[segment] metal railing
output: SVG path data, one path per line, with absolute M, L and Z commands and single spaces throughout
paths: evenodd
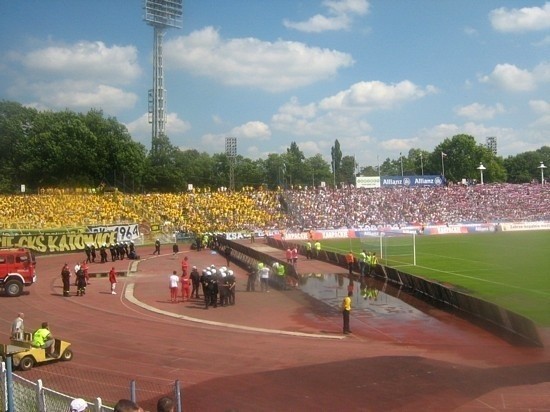
M 5 361 L 0 364 L 0 411 L 13 412 L 67 412 L 74 397 L 57 391 L 53 389 L 44 387 L 41 378 L 34 382 L 24 378 L 12 372 L 10 358 Z M 89 412 L 109 412 L 114 411 L 113 407 L 104 405 L 101 397 L 96 397 L 93 401 L 87 400 Z M 180 386 L 180 382 L 178 380 L 174 382 L 173 395 L 175 402 L 177 412 L 182 412 L 182 392 Z M 138 403 L 136 387 L 136 380 L 130 381 L 128 398 Z

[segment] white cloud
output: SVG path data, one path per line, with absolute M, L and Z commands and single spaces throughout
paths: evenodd
M 209 148 L 209 150 L 215 149 L 219 152 L 219 148 L 225 148 L 225 138 L 231 136 L 246 141 L 262 141 L 269 140 L 271 136 L 271 131 L 268 125 L 260 121 L 250 121 L 242 125 L 233 128 L 227 132 L 214 134 L 206 134 L 201 137 L 202 147 Z M 237 150 L 240 151 L 240 147 L 239 140 L 237 140 Z
M 115 115 L 125 110 L 132 109 L 138 101 L 138 95 L 123 88 L 137 79 L 142 73 L 137 61 L 137 49 L 133 46 L 107 46 L 102 42 L 79 42 L 71 45 L 60 45 L 37 48 L 27 52 L 7 52 L 5 59 L 11 63 L 9 75 L 11 79 L 11 87 L 7 90 L 10 96 L 21 101 L 27 101 L 29 105 L 42 109 L 62 110 L 67 109 L 79 111 L 94 108 L 101 109 L 110 115 Z
M 327 31 L 336 31 L 348 29 L 350 25 L 350 19 L 348 16 L 344 15 L 329 17 L 317 14 L 306 21 L 300 22 L 293 22 L 288 20 L 284 20 L 283 23 L 285 27 L 305 32 L 313 32 L 317 33 Z
M 350 88 L 323 99 L 318 102 L 301 105 L 297 98 L 293 98 L 288 102 L 279 108 L 278 112 L 272 116 L 271 125 L 273 129 L 290 135 L 316 137 L 323 139 L 327 138 L 330 142 L 328 148 L 336 137 L 342 141 L 348 138 L 348 147 L 353 148 L 373 141 L 369 136 L 372 128 L 366 117 L 373 110 L 388 110 L 398 106 L 403 103 L 416 100 L 436 92 L 434 86 L 420 87 L 407 80 L 396 84 L 387 84 L 382 82 L 375 81 L 354 83 Z
M 531 108 L 535 113 L 544 114 L 550 114 L 550 102 L 543 100 L 531 100 L 530 102 L 529 100 L 529 105 Z
M 330 97 L 324 99 L 320 102 L 319 107 L 325 110 L 350 110 L 369 111 L 375 109 L 389 109 L 403 102 L 415 100 L 438 91 L 432 86 L 428 86 L 424 89 L 407 80 L 394 84 L 387 84 L 379 81 L 363 82 L 354 83 L 350 88 Z
M 88 110 L 94 108 L 103 110 L 108 113 L 116 113 L 122 110 L 133 108 L 138 100 L 138 96 L 131 92 L 127 92 L 122 89 L 108 85 L 96 83 L 91 81 L 85 81 L 63 80 L 65 81 L 47 82 L 39 82 L 27 84 L 18 83 L 19 92 L 23 91 L 28 92 L 37 100 L 30 105 L 37 107 L 63 110 L 67 108 L 75 110 Z M 10 92 L 15 93 L 13 87 Z
M 418 138 L 411 138 L 409 139 L 390 139 L 382 141 L 377 146 L 387 151 L 395 152 L 399 151 L 400 152 L 405 153 L 409 150 L 414 147 L 418 147 L 419 142 Z
M 545 62 L 539 64 L 531 71 L 519 68 L 511 64 L 500 64 L 496 65 L 491 74 L 479 77 L 479 82 L 492 84 L 504 90 L 516 92 L 526 92 L 535 90 L 539 86 L 546 83 L 550 83 L 550 63 Z
M 533 100 L 528 103 L 533 112 L 540 116 L 537 120 L 529 126 L 535 129 L 541 129 L 544 133 L 548 134 L 548 127 L 550 127 L 550 102 L 543 100 Z
M 460 116 L 468 118 L 474 120 L 485 120 L 494 118 L 498 114 L 504 113 L 505 111 L 504 106 L 499 103 L 493 106 L 489 106 L 482 104 L 476 102 L 469 105 L 459 107 L 455 109 L 455 113 Z
M 233 128 L 228 135 L 240 138 L 249 139 L 268 140 L 271 136 L 271 132 L 268 125 L 262 122 L 258 121 L 251 121 L 240 126 Z
M 133 139 L 142 143 L 148 148 L 151 146 L 152 126 L 149 122 L 149 117 L 148 113 L 145 113 L 135 120 L 126 124 L 126 126 Z M 166 123 L 166 134 L 174 145 L 176 141 L 181 140 L 181 136 L 192 128 L 189 122 L 179 118 L 177 113 L 168 113 Z
M 446 138 L 450 138 L 458 134 L 467 134 L 476 137 L 478 144 L 485 144 L 485 138 L 491 136 L 497 137 L 497 150 L 499 156 L 503 156 L 514 155 L 518 153 L 536 149 L 541 147 L 543 140 L 539 134 L 535 132 L 526 130 L 518 130 L 510 128 L 498 127 L 488 127 L 482 124 L 472 122 L 468 122 L 461 125 L 453 124 L 440 124 L 433 127 L 424 129 L 419 132 L 419 136 L 421 136 L 422 147 L 431 150 Z
M 489 13 L 489 18 L 494 29 L 503 32 L 520 32 L 542 30 L 550 28 L 550 2 L 546 2 L 544 6 L 540 7 L 527 7 L 519 9 L 508 9 L 504 7 L 493 10 Z
M 141 69 L 137 63 L 137 49 L 133 46 L 116 46 L 108 47 L 102 42 L 81 42 L 66 46 L 53 46 L 31 51 L 25 54 L 11 54 L 11 58 L 20 62 L 26 71 L 43 76 L 59 76 L 75 80 L 84 79 L 93 79 L 98 82 L 106 82 L 110 84 L 127 84 L 141 75 Z
M 288 28 L 310 33 L 318 33 L 326 31 L 331 31 L 348 30 L 351 26 L 354 15 L 362 16 L 368 13 L 369 8 L 369 4 L 367 0 L 326 0 L 322 3 L 327 9 L 328 16 L 320 14 L 317 14 L 305 21 L 296 22 L 286 19 L 283 21 L 283 25 Z
M 217 31 L 210 26 L 184 37 L 179 37 L 167 41 L 164 49 L 165 67 L 169 69 L 180 69 L 187 70 L 196 75 L 208 77 L 227 85 L 252 87 L 272 92 L 279 92 L 312 84 L 335 75 L 339 69 L 352 66 L 353 58 L 348 54 L 332 50 L 308 46 L 303 43 L 279 40 L 274 42 L 268 42 L 253 38 L 222 39 Z
M 483 76 L 479 79 L 483 83 L 489 83 L 508 91 L 520 91 L 518 92 L 530 91 L 534 89 L 536 85 L 536 80 L 532 73 L 527 70 L 521 69 L 514 65 L 510 64 L 498 64 L 490 75 Z

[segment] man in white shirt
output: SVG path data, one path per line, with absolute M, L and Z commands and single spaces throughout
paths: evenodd
M 259 270 L 260 280 L 261 291 L 269 292 L 269 279 L 270 269 L 268 266 L 264 266 Z
M 176 272 L 175 269 L 169 279 L 169 284 L 171 300 L 172 303 L 177 303 L 178 295 L 178 291 L 179 277 Z
M 23 340 L 24 336 L 24 313 L 20 312 L 17 317 L 12 323 L 11 331 L 11 335 L 12 339 L 21 340 Z

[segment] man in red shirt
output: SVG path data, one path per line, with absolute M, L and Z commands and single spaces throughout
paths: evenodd
M 111 287 L 111 294 L 116 295 L 116 290 L 115 292 L 117 281 L 117 275 L 114 267 L 112 267 L 109 273 L 109 280 Z
M 182 277 L 186 277 L 189 272 L 189 267 L 188 258 L 189 257 L 185 256 L 182 262 Z
M 350 278 L 352 275 L 354 259 L 354 256 L 352 251 L 351 251 L 347 254 L 346 255 L 346 260 Z

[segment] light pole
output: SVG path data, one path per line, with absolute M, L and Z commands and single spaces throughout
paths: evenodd
M 485 184 L 484 183 L 483 176 L 483 171 L 486 170 L 486 169 L 480 161 L 480 163 L 479 167 L 476 168 L 480 171 L 481 179 L 481 185 Z
M 403 159 L 401 151 L 400 154 L 400 159 L 401 173 L 402 178 L 403 176 Z
M 424 154 L 420 153 L 421 170 L 422 177 L 423 175 L 424 177 L 423 162 L 423 155 Z
M 441 153 L 441 160 L 442 170 L 442 174 L 443 178 L 445 178 L 445 174 L 444 159 L 447 155 L 446 153 L 442 152 Z
M 544 170 L 546 167 L 543 162 L 544 161 L 541 161 L 539 166 L 538 167 L 541 171 L 541 185 L 543 185 L 545 184 L 544 179 Z

